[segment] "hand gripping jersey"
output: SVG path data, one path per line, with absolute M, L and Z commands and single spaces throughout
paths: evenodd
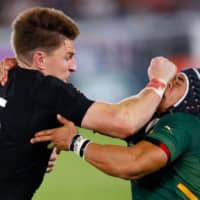
M 56 114 L 60 113 L 62 115 L 72 121 L 77 125 L 80 126 L 83 117 L 92 102 L 89 100 L 75 88 L 71 84 L 67 84 L 51 76 L 44 76 L 39 72 L 32 70 L 27 70 L 19 68 L 15 68 L 10 72 L 8 81 L 5 87 L 0 87 L 0 156 L 1 160 L 0 169 L 0 199 L 5 200 L 26 200 L 30 199 L 35 191 L 41 183 L 45 172 L 51 151 L 47 149 L 47 144 L 45 143 L 31 145 L 30 140 L 34 135 L 34 133 L 40 130 L 52 128 L 60 126 L 56 118 Z

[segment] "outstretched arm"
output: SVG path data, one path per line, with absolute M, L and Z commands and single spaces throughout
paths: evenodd
M 142 177 L 158 170 L 163 167 L 167 164 L 168 158 L 165 152 L 157 146 L 149 142 L 145 141 L 141 141 L 136 145 L 132 147 L 123 147 L 111 145 L 101 145 L 93 143 L 88 144 L 88 146 L 85 151 L 84 157 L 86 161 L 87 161 L 94 166 L 109 175 L 126 179 L 132 180 L 136 180 Z
M 111 136 L 121 138 L 125 138 L 130 135 L 138 131 L 141 127 L 145 125 L 152 116 L 156 110 L 161 100 L 163 94 L 166 87 L 167 82 L 173 78 L 176 72 L 176 66 L 171 62 L 167 59 L 163 57 L 157 57 L 152 60 L 148 70 L 149 80 L 150 78 L 150 84 L 137 95 L 127 98 L 116 104 L 112 104 L 103 102 L 96 102 L 89 108 L 84 117 L 81 124 L 82 127 L 94 130 L 105 134 Z M 13 66 L 7 62 L 8 66 L 6 65 L 8 68 Z M 1 82 L 5 84 L 6 78 Z
M 88 162 L 105 173 L 109 175 L 126 179 L 131 179 L 133 180 L 138 179 L 146 175 L 158 170 L 166 165 L 168 160 L 168 155 L 159 147 L 147 141 L 141 141 L 136 145 L 132 147 L 125 147 L 113 145 L 101 145 L 91 142 L 84 138 L 77 135 L 77 131 L 73 123 L 67 120 L 60 116 L 57 117 L 59 121 L 65 125 L 63 127 L 40 132 L 36 134 L 35 138 L 31 140 L 32 143 L 48 141 L 52 142 L 51 146 L 56 147 L 58 151 L 63 150 L 69 150 L 73 151 L 83 158 Z
M 82 127 L 95 130 L 106 134 L 107 135 L 120 138 L 125 138 L 131 134 L 135 133 L 147 123 L 150 119 L 156 110 L 161 100 L 162 95 L 164 92 L 167 85 L 164 84 L 163 88 L 163 82 L 167 83 L 169 81 L 175 76 L 176 70 L 176 66 L 171 62 L 167 59 L 163 57 L 157 57 L 152 60 L 150 65 L 148 71 L 150 82 L 138 95 L 127 98 L 117 104 L 112 104 L 101 102 L 96 102 L 89 108 L 82 121 Z

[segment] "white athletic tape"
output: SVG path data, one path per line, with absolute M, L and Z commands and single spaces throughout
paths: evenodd
M 1 107 L 5 107 L 7 103 L 7 100 L 1 97 L 0 98 L 0 105 Z

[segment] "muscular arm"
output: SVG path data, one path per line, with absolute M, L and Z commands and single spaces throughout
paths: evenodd
M 153 90 L 147 90 L 145 89 L 137 95 L 129 98 L 122 101 L 117 104 L 111 104 L 107 103 L 99 102 L 94 103 L 87 111 L 85 115 L 82 120 L 81 125 L 82 127 L 92 129 L 110 136 L 118 137 L 119 138 L 124 138 L 135 132 L 143 126 L 151 117 L 155 111 L 161 100 L 161 97 Z M 151 62 L 148 71 L 149 79 L 151 80 L 154 78 L 161 80 L 161 79 L 167 82 L 173 78 L 176 72 L 176 66 L 167 59 L 163 57 L 155 57 Z M 11 67 L 12 65 L 7 64 Z M 6 80 L 5 78 L 1 80 Z M 63 116 L 68 116 L 67 114 Z
M 153 90 L 145 89 L 136 96 L 133 96 L 127 99 L 125 99 L 117 104 L 111 104 L 100 102 L 95 102 L 88 110 L 82 122 L 82 127 L 95 130 L 101 132 L 106 133 L 106 135 L 114 136 L 115 137 L 124 138 L 140 129 L 144 125 L 145 125 L 152 116 L 160 102 L 161 99 Z
M 168 160 L 168 156 L 166 152 L 159 147 L 152 143 L 148 141 L 142 141 L 135 145 L 131 147 L 127 147 L 111 145 L 101 145 L 94 143 L 89 143 L 88 146 L 84 146 L 84 138 L 81 143 L 80 136 L 77 135 L 77 130 L 73 123 L 62 117 L 58 115 L 58 119 L 60 123 L 65 124 L 62 127 L 38 132 L 35 136 L 31 141 L 33 143 L 48 141 L 51 141 L 53 146 L 57 148 L 58 151 L 70 149 L 80 155 L 80 148 L 84 153 L 84 158 L 91 164 L 102 171 L 110 175 L 126 179 L 136 179 L 140 178 L 161 168 L 165 166 Z
M 166 153 L 161 149 L 157 146 L 149 142 L 145 141 L 142 141 L 136 145 L 132 147 L 123 147 L 111 145 L 99 145 L 94 143 L 90 143 L 87 148 L 85 154 L 85 159 L 91 164 L 105 173 L 109 175 L 126 179 L 136 180 L 146 175 L 158 170 L 166 165 L 168 159 Z
M 125 138 L 131 134 L 135 133 L 138 130 L 150 119 L 155 111 L 161 100 L 161 97 L 152 89 L 150 90 L 144 89 L 136 96 L 131 97 L 122 101 L 117 104 L 112 104 L 97 102 L 92 105 L 88 110 L 82 121 L 82 127 L 92 129 L 100 132 L 107 133 L 107 135 L 121 138 Z M 174 76 L 176 72 L 176 66 L 167 59 L 162 57 L 157 57 L 152 60 L 148 69 L 148 73 L 150 80 L 155 78 L 159 80 L 164 80 L 167 82 L 171 80 Z

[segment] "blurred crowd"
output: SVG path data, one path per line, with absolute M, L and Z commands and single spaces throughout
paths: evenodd
M 22 11 L 27 8 L 38 6 L 44 6 L 59 9 L 74 19 L 80 27 L 81 33 L 76 43 L 78 71 L 73 77 L 75 84 L 91 98 L 114 101 L 137 92 L 147 83 L 147 79 L 146 70 L 152 57 L 161 55 L 172 59 L 180 68 L 193 65 L 200 64 L 199 58 L 200 52 L 200 13 L 199 15 L 200 4 L 200 0 L 8 0 L 1 0 L 0 13 L 0 59 L 13 55 L 9 44 L 10 36 L 10 26 L 13 19 Z
M 200 8 L 200 0 L 19 0 L 1 0 L 0 15 L 0 24 L 6 24 L 11 22 L 14 16 L 15 16 L 21 11 L 28 7 L 37 6 L 46 6 L 55 8 L 60 9 L 72 17 L 79 19 L 97 18 L 114 17 L 118 17 L 135 14 L 156 13 L 170 13 L 182 11 L 186 10 L 189 11 L 198 11 Z

